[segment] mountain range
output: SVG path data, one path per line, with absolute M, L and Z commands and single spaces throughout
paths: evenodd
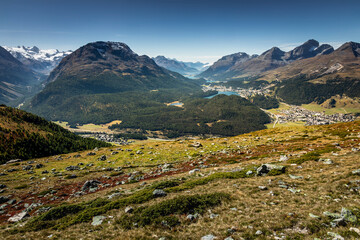
M 41 76 L 33 71 L 28 67 L 19 61 L 15 58 L 7 51 L 4 48 L 0 47 L 0 103 L 9 103 L 16 100 L 21 99 L 34 92 L 37 87 L 41 81 Z
M 36 72 L 47 75 L 56 67 L 65 56 L 69 55 L 73 51 L 60 51 L 56 49 L 40 49 L 35 46 L 31 47 L 19 46 L 15 47 L 11 47 L 3 46 L 4 50 L 5 49 L 18 60 L 31 69 Z
M 199 74 L 204 71 L 209 67 L 207 63 L 195 62 L 185 62 L 174 59 L 167 58 L 163 56 L 158 56 L 152 59 L 156 62 L 156 64 L 167 69 L 181 74 L 187 77 L 192 77 Z
M 140 56 L 133 52 L 126 44 L 117 42 L 92 42 L 80 48 L 64 58 L 48 77 L 45 88 L 23 107 L 25 109 L 48 119 L 67 121 L 72 125 L 88 123 L 107 123 L 117 119 L 122 121 L 117 128 L 127 131 L 160 131 L 167 136 L 176 136 L 192 134 L 232 135 L 264 128 L 264 124 L 270 121 L 269 117 L 257 107 L 247 100 L 237 96 L 220 96 L 209 99 L 203 99 L 210 94 L 202 92 L 200 84 L 204 81 L 197 79 L 190 79 L 159 66 L 148 56 Z M 177 107 L 170 104 L 175 101 L 181 101 L 184 107 Z
M 251 56 L 245 53 L 241 52 L 225 56 L 220 59 L 197 77 L 203 77 L 212 80 L 219 80 L 223 81 L 246 78 L 252 77 L 269 70 L 284 66 L 294 61 L 314 57 L 320 55 L 325 55 L 334 51 L 333 47 L 327 44 L 320 45 L 318 41 L 311 39 L 290 51 L 285 52 L 276 47 L 271 48 L 260 55 L 253 55 Z

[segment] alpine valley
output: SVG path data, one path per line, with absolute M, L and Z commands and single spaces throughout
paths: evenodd
M 360 239 L 359 175 L 360 145 L 360 43 L 348 42 L 336 49 L 329 45 L 310 40 L 286 53 L 275 46 L 259 55 L 252 55 L 242 52 L 224 56 L 209 67 L 204 63 L 182 62 L 162 56 L 154 58 L 136 54 L 125 43 L 106 41 L 91 42 L 73 51 L 41 50 L 36 47 L 0 48 L 0 189 L 0 238 L 12 240 L 23 239 L 198 239 L 204 240 L 225 239 Z

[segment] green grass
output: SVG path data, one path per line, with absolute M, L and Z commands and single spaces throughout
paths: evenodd
M 168 215 L 176 214 L 199 213 L 203 213 L 207 209 L 211 207 L 219 205 L 224 200 L 230 199 L 230 195 L 223 193 L 211 193 L 213 194 L 208 194 L 188 196 L 180 196 L 176 198 L 164 201 L 150 206 L 137 208 L 132 215 L 124 215 L 115 222 L 125 229 L 130 229 L 134 227 L 134 224 L 139 227 L 143 227 L 147 225 L 166 225 L 170 227 L 174 227 L 176 225 L 180 222 L 177 217 Z
M 319 160 L 321 155 L 325 153 L 340 151 L 338 149 L 333 146 L 325 146 L 324 148 L 312 151 L 301 156 L 297 158 L 291 159 L 287 162 L 297 164 L 301 164 L 308 161 L 317 161 Z

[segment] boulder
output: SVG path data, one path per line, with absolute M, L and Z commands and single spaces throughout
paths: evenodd
M 12 223 L 18 222 L 30 216 L 29 215 L 26 211 L 22 211 L 24 212 L 21 212 L 13 216 L 8 219 L 9 222 L 14 222 Z
M 272 171 L 276 172 L 277 173 L 284 173 L 285 171 L 285 167 L 283 166 L 272 164 L 262 164 L 257 170 L 257 174 L 258 176 L 262 176 L 267 174 Z
M 153 196 L 156 197 L 165 197 L 167 194 L 164 190 L 160 189 L 155 189 L 153 192 Z
M 100 216 L 95 216 L 93 217 L 91 225 L 96 226 L 101 225 L 105 218 L 106 220 L 106 217 L 104 216 L 98 215 Z
M 132 213 L 134 211 L 133 207 L 129 206 L 128 205 L 125 209 L 125 213 Z
M 205 236 L 204 236 L 200 239 L 203 240 L 215 240 L 216 238 L 214 235 L 210 234 Z
M 81 191 L 83 191 L 84 192 L 89 190 L 90 189 L 94 189 L 94 188 L 96 189 L 101 182 L 100 182 L 96 180 L 89 180 L 85 182 L 81 189 Z

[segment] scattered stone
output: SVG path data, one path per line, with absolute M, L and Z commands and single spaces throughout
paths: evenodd
M 111 154 L 111 155 L 115 155 L 119 153 L 118 151 L 113 151 Z
M 231 237 L 228 237 L 223 240 L 235 240 Z
M 211 213 L 209 217 L 211 218 L 209 219 L 213 219 L 219 216 L 218 214 Z
M 13 216 L 8 219 L 9 222 L 14 222 L 12 223 L 18 222 L 25 219 L 25 218 L 29 217 L 29 215 L 26 211 L 22 211 L 24 212 L 21 212 Z
M 125 213 L 132 213 L 134 211 L 133 207 L 129 206 L 125 208 Z
M 0 189 L 6 188 L 7 186 L 3 184 L 0 184 Z
M 64 169 L 68 171 L 80 170 L 80 167 L 78 166 L 68 166 Z
M 257 230 L 255 234 L 256 235 L 262 235 L 264 233 L 260 230 Z
M 356 152 L 360 151 L 360 149 L 355 147 L 354 146 L 351 150 L 354 152 Z
M 12 199 L 7 202 L 9 205 L 12 205 L 16 203 L 16 199 Z
M 200 169 L 196 169 L 198 168 L 194 169 L 193 169 L 188 172 L 190 175 L 195 174 L 195 173 L 200 171 Z
M 328 235 L 334 239 L 331 240 L 344 240 L 344 238 L 340 235 L 336 233 L 332 232 L 327 232 L 327 236 Z
M 72 175 L 67 175 L 66 178 L 68 179 L 72 179 L 77 178 L 77 175 L 75 174 L 70 174 Z
M 77 154 L 72 157 L 77 158 L 81 157 L 81 155 L 79 154 Z
M 248 176 L 253 174 L 253 171 L 250 170 L 246 172 L 246 176 L 247 174 Z
M 116 198 L 122 195 L 120 192 L 115 192 L 117 193 L 114 193 L 108 196 L 108 199 L 111 199 Z
M 9 198 L 4 196 L 0 196 L 0 204 L 4 203 L 10 200 Z
M 350 231 L 352 231 L 356 233 L 360 236 L 360 229 L 354 227 L 350 227 L 349 230 Z
M 215 240 L 216 238 L 214 235 L 210 234 L 205 236 L 204 236 L 200 239 L 203 240 Z
M 357 218 L 349 209 L 343 208 L 342 208 L 341 212 L 341 216 L 344 220 L 348 222 L 355 223 L 357 222 Z
M 42 171 L 42 174 L 45 174 L 50 173 L 46 170 Z
M 93 156 L 97 154 L 93 152 L 89 152 L 88 154 L 87 152 L 87 156 Z
M 323 164 L 329 164 L 327 165 L 333 164 L 333 161 L 330 159 L 319 159 L 319 162 L 323 162 Z
M 136 154 L 140 155 L 144 153 L 143 152 L 139 150 L 135 152 L 137 153 Z
M 295 180 L 299 179 L 303 179 L 303 176 L 297 176 L 289 174 L 289 176 L 290 178 Z
M 165 197 L 167 194 L 164 190 L 160 189 L 155 189 L 153 192 L 153 196 L 156 197 Z
M 97 159 L 100 161 L 105 161 L 107 159 L 106 155 L 103 155 Z
M 89 180 L 85 182 L 81 189 L 82 192 L 83 190 L 83 192 L 87 191 L 91 189 L 97 189 L 99 184 L 100 184 L 102 183 L 96 180 Z
M 287 161 L 289 158 L 285 155 L 281 155 L 279 161 Z
M 194 214 L 188 214 L 186 218 L 186 219 L 190 221 L 194 221 L 197 217 L 197 214 L 193 215 Z
M 261 190 L 267 190 L 269 189 L 265 186 L 259 186 L 257 187 Z
M 309 213 L 309 216 L 312 218 L 316 219 L 320 219 L 320 217 L 311 213 Z
M 42 164 L 36 164 L 35 167 L 37 169 L 44 167 L 44 165 Z
M 192 147 L 198 148 L 202 147 L 202 144 L 200 142 L 196 142 L 192 144 L 189 145 Z
M 21 162 L 24 160 L 20 159 L 12 159 L 14 160 L 10 160 L 6 162 L 6 164 L 17 163 L 17 162 Z
M 356 175 L 360 175 L 360 169 L 359 169 L 352 171 L 352 174 Z
M 288 192 L 289 191 L 295 194 L 296 193 L 302 192 L 301 191 L 301 190 L 293 188 L 288 188 Z
M 104 219 L 106 219 L 106 217 L 104 216 L 99 215 L 101 216 L 95 216 L 93 217 L 91 225 L 96 226 L 101 225 Z
M 33 169 L 33 166 L 31 165 L 27 165 L 23 167 L 23 170 L 28 171 Z
M 273 170 L 279 171 L 283 173 L 285 172 L 285 167 L 283 166 L 271 164 L 264 164 L 260 166 L 257 170 L 257 175 L 260 176 L 264 175 L 268 173 Z

